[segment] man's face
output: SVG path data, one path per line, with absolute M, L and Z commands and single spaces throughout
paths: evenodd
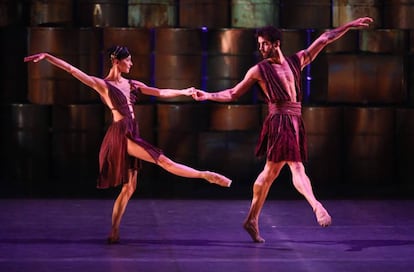
M 259 36 L 258 39 L 258 47 L 259 51 L 264 59 L 269 58 L 276 56 L 276 49 L 278 45 L 278 43 L 272 43 L 263 37 Z

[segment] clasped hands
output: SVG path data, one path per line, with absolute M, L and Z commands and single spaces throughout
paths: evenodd
M 183 94 L 187 96 L 192 96 L 193 99 L 197 101 L 203 101 L 208 99 L 208 95 L 209 93 L 199 89 L 192 87 L 188 88 L 183 90 Z

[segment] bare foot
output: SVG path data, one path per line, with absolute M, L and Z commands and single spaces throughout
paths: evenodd
M 107 243 L 110 244 L 118 244 L 120 239 L 119 235 L 119 231 L 117 230 L 112 230 L 108 238 L 107 239 Z
M 230 187 L 232 181 L 226 177 L 217 173 L 208 171 L 204 171 L 203 174 L 203 178 L 207 180 L 208 182 L 212 183 L 225 187 Z
M 331 225 L 332 221 L 331 217 L 327 211 L 322 205 L 323 204 L 318 203 L 315 208 L 314 211 L 315 214 L 318 222 L 320 226 L 325 227 Z
M 254 242 L 257 243 L 263 243 L 266 241 L 260 236 L 257 224 L 251 221 L 246 220 L 243 225 L 244 228 L 248 233 L 251 237 Z

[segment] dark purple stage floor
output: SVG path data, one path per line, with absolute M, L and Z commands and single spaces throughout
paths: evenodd
M 1 207 L 0 244 L 0 271 L 74 271 L 78 272 L 111 271 L 199 271 L 327 271 L 331 272 L 366 271 L 374 272 L 393 271 L 414 271 L 414 200 L 375 200 L 371 201 L 353 200 L 335 200 L 323 201 L 333 218 L 333 225 L 326 229 L 318 227 L 310 208 L 303 200 L 270 201 L 266 203 L 261 220 L 261 232 L 267 243 L 254 244 L 241 227 L 250 203 L 248 200 L 217 201 L 203 200 L 147 200 L 133 199 L 128 207 L 121 231 L 121 243 L 117 245 L 106 245 L 106 238 L 109 228 L 112 200 L 45 200 L 2 199 L 0 203 Z

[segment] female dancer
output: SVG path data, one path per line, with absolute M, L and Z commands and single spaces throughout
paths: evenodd
M 108 74 L 104 79 L 89 75 L 63 60 L 48 53 L 40 53 L 25 57 L 24 62 L 38 62 L 44 59 L 53 65 L 64 70 L 97 92 L 106 106 L 111 110 L 113 117 L 113 122 L 107 131 L 102 143 L 99 155 L 99 175 L 97 183 L 97 188 L 107 188 L 122 185 L 122 189 L 113 206 L 112 223 L 108 243 L 119 243 L 119 230 L 121 220 L 129 200 L 136 189 L 138 168 L 141 160 L 156 164 L 172 174 L 188 178 L 201 178 L 224 187 L 230 187 L 231 180 L 217 173 L 206 171 L 200 171 L 173 161 L 163 154 L 161 150 L 143 140 L 140 136 L 133 110 L 133 106 L 139 92 L 143 94 L 162 97 L 190 96 L 194 93 L 194 88 L 180 90 L 172 89 L 159 89 L 147 86 L 143 83 L 136 80 L 127 79 L 122 76 L 123 73 L 129 73 L 132 63 L 131 56 L 127 48 L 123 46 L 116 46 L 108 50 L 112 65 Z

